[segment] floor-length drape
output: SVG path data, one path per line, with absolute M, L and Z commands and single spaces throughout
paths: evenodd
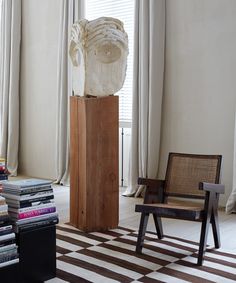
M 74 22 L 82 17 L 84 13 L 84 4 L 83 0 L 61 0 L 61 13 L 59 35 L 58 63 L 58 72 L 57 76 L 58 96 L 57 121 L 56 157 L 57 159 L 57 182 L 63 184 L 68 184 L 69 180 L 69 98 L 72 94 L 72 66 L 68 54 L 68 49 L 70 37 L 70 33 L 71 27 Z
M 138 176 L 143 177 L 155 178 L 157 175 L 159 159 L 160 132 L 161 130 L 161 118 L 164 72 L 164 60 L 165 38 L 165 0 L 136 0 L 135 15 L 134 55 L 133 91 L 133 104 L 132 127 L 129 186 L 124 195 L 130 196 L 139 193 L 137 185 L 137 180 Z
M 7 159 L 7 167 L 12 175 L 17 175 L 18 161 L 19 133 L 19 76 L 20 52 L 21 30 L 21 0 L 2 0 L 1 19 L 0 42 L 0 156 Z
M 236 212 L 236 113 L 235 116 L 235 125 L 234 142 L 234 151 L 233 168 L 233 189 L 231 194 L 227 202 L 226 207 L 226 213 L 229 213 Z

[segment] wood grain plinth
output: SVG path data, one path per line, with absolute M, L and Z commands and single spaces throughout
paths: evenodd
M 118 223 L 119 201 L 118 166 L 118 96 L 111 96 L 96 98 L 89 98 L 72 96 L 70 99 L 70 223 L 74 226 L 84 231 L 101 231 L 117 227 Z

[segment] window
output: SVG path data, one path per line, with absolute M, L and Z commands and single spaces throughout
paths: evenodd
M 119 96 L 119 117 L 121 128 L 131 124 L 132 116 L 132 87 L 133 65 L 133 45 L 134 23 L 134 0 L 102 0 L 86 0 L 85 13 L 85 19 L 92 20 L 104 16 L 117 18 L 123 22 L 126 33 L 127 31 L 129 42 L 129 52 L 127 64 L 126 78 L 122 89 L 117 93 Z

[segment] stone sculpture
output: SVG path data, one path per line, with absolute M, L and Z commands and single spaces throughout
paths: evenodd
M 74 95 L 85 96 L 85 95 L 98 96 L 104 96 L 113 94 L 120 90 L 123 85 L 125 78 L 127 64 L 128 48 L 128 36 L 124 29 L 123 24 L 120 20 L 109 17 L 102 17 L 91 21 L 84 19 L 73 24 L 71 31 L 71 37 L 69 49 L 69 53 L 73 66 L 73 87 Z

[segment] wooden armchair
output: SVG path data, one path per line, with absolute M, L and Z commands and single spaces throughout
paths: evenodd
M 212 225 L 215 247 L 220 248 L 220 241 L 218 217 L 218 206 L 219 194 L 224 193 L 224 186 L 219 184 L 220 171 L 222 156 L 218 155 L 203 155 L 174 153 L 170 153 L 169 156 L 165 180 L 160 180 L 139 178 L 137 182 L 141 185 L 146 185 L 146 191 L 144 200 L 144 204 L 135 205 L 135 212 L 141 212 L 141 217 L 137 242 L 136 249 L 136 253 L 141 253 L 143 245 L 149 214 L 153 215 L 155 225 L 157 233 L 159 239 L 163 238 L 163 234 L 161 217 L 197 221 L 202 222 L 201 227 L 200 240 L 198 258 L 198 265 L 202 265 L 204 252 L 206 248 L 207 237 L 210 224 Z M 197 203 L 193 206 L 180 204 L 175 204 L 168 202 L 169 197 L 178 197 L 192 199 L 200 199 L 204 200 L 201 204 Z

